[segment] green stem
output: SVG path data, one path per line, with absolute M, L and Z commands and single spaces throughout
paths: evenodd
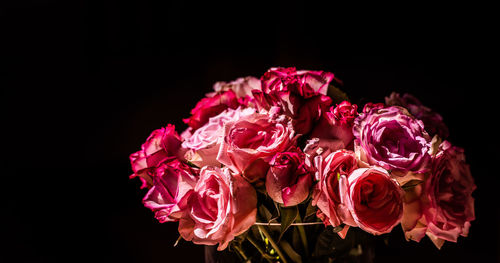
M 273 263 L 272 262 L 269 255 L 261 248 L 253 238 L 248 235 L 247 237 L 246 237 L 249 242 L 257 249 L 264 259 L 265 258 L 269 263 Z
M 302 222 L 300 215 L 299 213 L 295 221 L 300 224 L 295 226 L 298 228 L 299 234 L 300 237 L 305 251 L 305 253 L 308 257 L 309 254 L 307 237 L 304 226 L 299 223 L 303 223 Z
M 247 257 L 242 249 L 238 246 L 234 246 L 235 250 L 239 253 L 242 258 L 243 258 L 244 262 L 247 262 L 248 261 L 248 257 Z
M 264 235 L 269 241 L 271 245 L 275 250 L 283 263 L 287 263 L 287 261 L 284 255 L 281 251 L 279 247 L 275 242 L 272 237 L 264 227 L 260 225 L 257 225 L 258 228 Z

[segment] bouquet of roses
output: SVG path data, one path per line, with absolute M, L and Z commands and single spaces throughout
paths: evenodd
M 446 141 L 448 131 L 439 114 L 424 106 L 413 96 L 394 93 L 385 98 L 385 103 L 366 103 L 362 109 L 348 101 L 347 95 L 338 88 L 343 83 L 331 73 L 320 71 L 298 71 L 294 68 L 271 68 L 261 78 L 247 77 L 230 82 L 217 82 L 212 92 L 198 102 L 185 122 L 189 127 L 179 134 L 172 125 L 153 131 L 140 150 L 130 156 L 133 173 L 132 178 L 139 177 L 143 188 L 149 189 L 142 202 L 160 222 L 178 222 L 179 237 L 197 244 L 218 245 L 217 249 L 234 251 L 242 261 L 297 262 L 340 256 L 332 252 L 323 253 L 320 248 L 340 246 L 329 241 L 334 234 L 346 239 L 351 231 L 360 231 L 374 235 L 389 233 L 396 226 L 400 224 L 407 240 L 419 241 L 427 235 L 439 249 L 445 241 L 457 242 L 458 236 L 466 236 L 474 216 L 474 201 L 472 197 L 475 185 L 462 149 Z

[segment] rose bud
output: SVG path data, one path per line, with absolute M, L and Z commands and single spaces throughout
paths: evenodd
M 354 137 L 352 130 L 353 124 L 355 119 L 358 115 L 357 109 L 357 105 L 349 103 L 348 101 L 344 101 L 335 107 L 331 107 L 329 112 L 325 112 L 322 117 L 317 126 L 312 131 L 311 137 L 316 137 L 321 139 L 338 140 L 342 142 L 345 148 L 349 148 L 352 149 L 352 144 Z
M 341 202 L 339 188 L 339 179 L 341 175 L 348 177 L 352 171 L 358 168 L 357 164 L 357 160 L 354 152 L 347 150 L 340 150 L 329 154 L 324 160 L 321 156 L 315 157 L 315 163 L 317 167 L 316 178 L 318 181 L 314 188 L 312 205 L 317 206 L 323 215 L 325 224 L 334 226 L 335 227 L 340 225 L 343 223 L 337 211 Z M 340 235 L 345 237 L 345 232 Z
M 440 145 L 440 149 L 433 162 L 431 178 L 427 182 L 427 193 L 430 201 L 429 206 L 424 213 L 427 224 L 427 234 L 439 249 L 445 241 L 457 242 L 458 236 L 467 236 L 469 231 L 470 223 L 475 219 L 474 206 L 474 199 L 471 194 L 476 188 L 469 166 L 465 161 L 465 157 L 463 149 L 458 147 L 452 146 L 447 140 Z
M 417 173 L 422 173 L 429 170 L 431 157 L 428 152 L 430 148 L 430 137 L 424 129 L 423 123 L 409 114 L 407 110 L 401 107 L 393 106 L 382 108 L 375 108 L 365 113 L 360 114 L 355 120 L 353 130 L 355 138 L 355 151 L 360 160 L 370 165 L 376 165 L 393 172 L 392 175 L 405 176 L 410 172 Z
M 234 237 L 243 233 L 255 223 L 257 210 L 256 206 L 257 202 L 256 192 L 252 186 L 237 174 L 231 175 L 229 169 L 206 166 L 200 170 L 200 177 L 189 200 L 190 210 L 186 217 L 181 218 L 179 225 L 179 233 L 186 240 L 197 244 L 212 245 L 219 244 L 218 250 L 224 250 Z
M 400 221 L 403 213 L 403 204 L 402 199 L 403 193 L 397 182 L 384 170 L 379 168 L 358 168 L 352 172 L 348 177 L 341 174 L 339 188 L 343 211 L 341 217 L 346 224 L 353 226 L 358 226 L 362 229 L 372 234 L 377 235 L 390 232 Z
M 159 220 L 162 223 L 169 221 L 177 221 L 183 216 L 186 211 L 188 198 L 192 191 L 197 181 L 197 171 L 176 159 L 169 162 L 161 163 L 157 169 L 153 178 L 153 185 L 146 195 L 143 200 L 144 205 L 155 212 L 155 218 Z
M 129 177 L 132 178 L 139 177 L 142 182 L 141 188 L 151 187 L 153 183 L 152 177 L 157 166 L 159 164 L 168 158 L 175 158 L 180 157 L 184 154 L 181 148 L 182 139 L 175 130 L 175 126 L 168 123 L 167 127 L 155 130 L 151 134 L 147 139 L 145 143 L 141 146 L 141 150 L 130 155 L 131 166 L 134 173 Z
M 274 156 L 270 163 L 270 167 L 266 177 L 266 191 L 273 200 L 286 206 L 294 206 L 304 201 L 308 197 L 312 183 L 312 173 L 309 171 L 304 162 L 305 158 L 304 154 L 300 149 L 293 147 L 287 151 L 278 153 Z
M 291 145 L 294 133 L 287 119 L 279 120 L 270 119 L 268 115 L 264 114 L 254 113 L 254 114 L 243 116 L 237 120 L 226 123 L 224 133 L 224 138 L 217 156 L 217 160 L 231 169 L 236 173 L 242 173 L 245 178 L 247 168 L 265 167 L 264 166 L 252 164 L 262 158 L 265 162 L 269 162 L 276 153 L 284 151 Z M 261 174 L 253 172 L 251 174 L 265 177 L 267 170 Z M 257 178 L 246 178 L 253 182 Z

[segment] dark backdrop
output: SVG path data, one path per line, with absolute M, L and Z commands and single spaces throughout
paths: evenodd
M 171 247 L 178 236 L 175 223 L 159 224 L 141 203 L 145 190 L 139 190 L 139 180 L 128 180 L 130 169 L 128 155 L 137 150 L 152 130 L 173 122 L 180 132 L 186 127 L 181 120 L 215 82 L 250 75 L 259 76 L 272 66 L 294 66 L 300 69 L 329 70 L 345 82 L 344 89 L 354 101 L 380 101 L 392 91 L 413 93 L 425 104 L 441 113 L 450 129 L 452 143 L 464 147 L 478 188 L 475 193 L 477 218 L 468 238 L 460 238 L 458 244 L 447 243 L 439 252 L 426 237 L 420 244 L 404 241 L 399 227 L 390 236 L 389 246 L 377 246 L 376 262 L 494 262 L 499 260 L 498 168 L 496 117 L 488 112 L 493 109 L 493 83 L 484 82 L 489 72 L 484 66 L 491 60 L 489 18 L 485 10 L 475 6 L 438 6 L 421 4 L 413 6 L 358 6 L 349 10 L 334 5 L 293 3 L 203 4 L 160 1 L 12 1 L 1 8 L 2 72 L 2 130 L 7 131 L 2 140 L 2 196 L 2 251 L 1 262 L 171 262 L 175 261 L 200 262 L 203 258 L 203 248 L 183 241 L 177 248 Z

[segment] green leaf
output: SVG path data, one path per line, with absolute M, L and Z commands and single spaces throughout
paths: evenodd
M 418 185 L 423 183 L 423 181 L 421 180 L 411 180 L 409 181 L 401 187 L 402 189 L 406 191 L 411 189 L 417 186 Z
M 307 206 L 304 218 L 304 221 L 307 222 L 308 218 L 316 215 L 317 209 L 317 207 L 312 205 L 312 202 L 309 202 L 308 206 Z M 312 218 L 315 219 L 315 217 Z
M 280 245 L 283 250 L 292 261 L 292 262 L 297 263 L 302 263 L 302 259 L 300 255 L 295 251 L 293 249 L 289 243 L 287 241 L 283 240 L 280 243 Z
M 280 241 L 283 235 L 295 220 L 297 217 L 299 212 L 297 206 L 294 206 L 290 207 L 282 207 L 280 208 L 281 212 L 280 211 L 281 217 L 281 224 L 280 235 L 278 239 L 278 243 Z
M 334 104 L 337 104 L 342 102 L 343 101 L 349 101 L 349 99 L 347 95 L 343 91 L 336 87 L 330 84 L 328 88 L 327 95 L 332 98 Z

